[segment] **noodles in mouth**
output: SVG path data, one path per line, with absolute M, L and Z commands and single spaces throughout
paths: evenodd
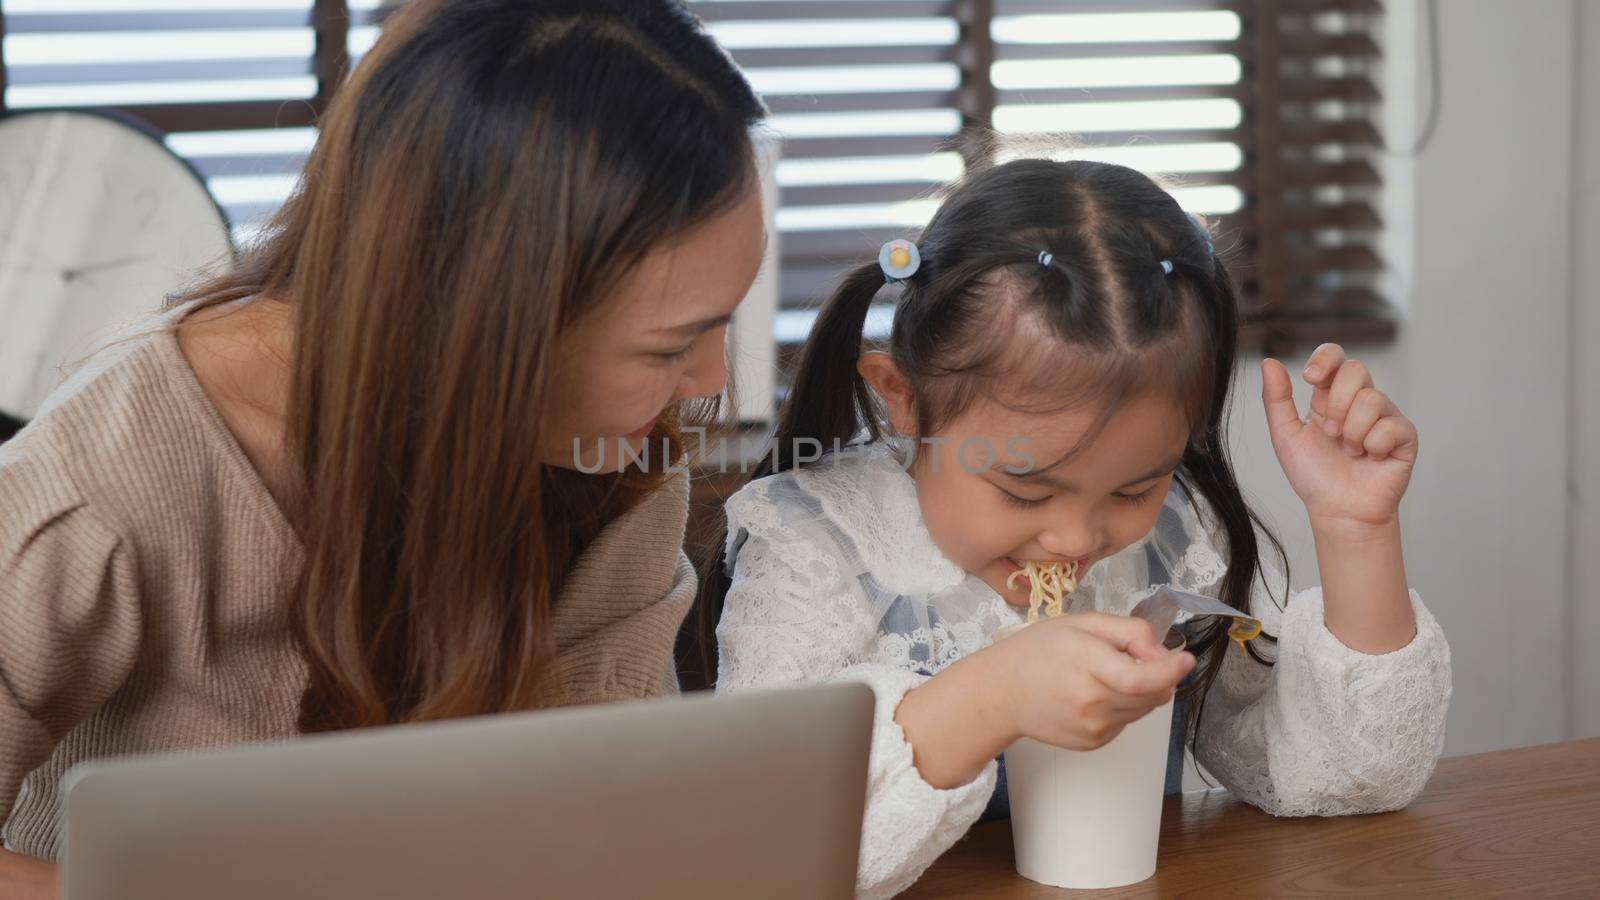
M 1017 589 L 1019 578 L 1026 577 L 1030 585 L 1028 623 L 1037 621 L 1041 613 L 1047 618 L 1062 615 L 1065 596 L 1075 591 L 1078 585 L 1077 562 L 1070 563 L 1027 561 L 1023 568 L 1010 574 L 1006 581 L 1007 588 Z

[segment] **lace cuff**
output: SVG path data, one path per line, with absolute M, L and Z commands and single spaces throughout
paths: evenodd
M 1217 685 L 1217 716 L 1201 724 L 1201 763 L 1244 799 L 1273 814 L 1286 816 L 1335 815 L 1378 812 L 1404 807 L 1422 790 L 1442 750 L 1450 688 L 1450 652 L 1442 631 L 1415 592 L 1409 592 L 1418 634 L 1406 647 L 1381 655 L 1364 654 L 1341 643 L 1324 625 L 1322 589 L 1312 588 L 1295 594 L 1284 612 L 1277 664 L 1270 670 L 1232 652 Z
M 1345 685 L 1347 690 L 1359 692 L 1391 688 L 1391 676 L 1409 670 L 1442 654 L 1442 663 L 1449 668 L 1448 646 L 1441 629 L 1415 590 L 1408 591 L 1417 633 L 1408 644 L 1388 653 L 1370 654 L 1350 648 L 1328 629 L 1324 622 L 1324 605 L 1321 587 L 1313 587 L 1296 594 L 1283 615 L 1281 646 L 1296 649 L 1317 680 Z
M 944 790 L 928 785 L 914 765 L 912 746 L 894 717 L 901 700 L 913 688 L 927 680 L 924 676 L 881 664 L 860 664 L 844 670 L 836 680 L 853 680 L 867 684 L 874 692 L 876 700 L 867 800 L 857 880 L 858 898 L 890 897 L 908 887 L 979 818 L 995 788 L 997 765 L 993 760 L 968 784 Z
M 1327 815 L 1403 808 L 1422 791 L 1442 752 L 1451 682 L 1451 664 L 1448 644 L 1442 630 L 1414 590 L 1408 590 L 1417 633 L 1406 646 L 1385 654 L 1368 654 L 1346 647 L 1323 623 L 1322 591 L 1318 587 L 1298 599 L 1305 609 L 1291 607 L 1285 621 L 1286 646 L 1297 658 L 1292 663 L 1309 689 L 1321 695 L 1315 705 L 1327 722 L 1329 758 L 1338 761 L 1346 779 L 1343 794 L 1311 803 L 1307 813 Z

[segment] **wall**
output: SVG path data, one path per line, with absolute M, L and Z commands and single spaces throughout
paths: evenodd
M 1568 412 L 1572 421 L 1573 501 L 1570 550 L 1572 594 L 1571 625 L 1568 652 L 1572 667 L 1569 736 L 1600 736 L 1600 653 L 1593 652 L 1600 641 L 1600 468 L 1594 464 L 1600 460 L 1600 51 L 1600 4 L 1587 0 L 1579 3 L 1573 44 L 1578 48 L 1574 155 L 1575 167 L 1573 261 L 1573 321 L 1571 346 L 1572 394 Z

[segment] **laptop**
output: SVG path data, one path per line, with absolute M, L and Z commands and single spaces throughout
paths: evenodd
M 174 754 L 82 764 L 65 779 L 65 900 L 261 900 L 501 898 L 843 898 L 852 897 L 866 787 L 874 696 L 862 684 L 838 684 L 714 697 L 708 695 L 391 727 L 213 751 Z

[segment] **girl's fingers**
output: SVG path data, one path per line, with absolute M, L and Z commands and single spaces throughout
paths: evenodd
M 1286 367 L 1277 360 L 1269 358 L 1262 361 L 1262 398 L 1270 434 L 1277 438 L 1294 432 L 1288 430 L 1302 425 L 1293 394 L 1291 381 Z
M 1363 388 L 1357 393 L 1343 422 L 1342 436 L 1346 449 L 1353 455 L 1359 455 L 1372 428 L 1385 416 L 1398 411 L 1386 395 L 1374 388 Z
M 1389 415 L 1379 420 L 1366 435 L 1363 445 L 1367 453 L 1378 459 L 1395 458 L 1412 461 L 1416 458 L 1417 434 L 1414 424 L 1404 417 L 1397 415 Z
M 1164 659 L 1169 655 L 1170 651 L 1162 645 L 1152 641 L 1146 642 L 1141 640 L 1130 644 L 1125 652 L 1137 659 L 1143 661 L 1152 661 Z
M 1089 612 L 1071 615 L 1062 619 L 1073 627 L 1097 637 L 1117 651 L 1127 653 L 1142 645 L 1158 645 L 1148 623 L 1141 619 L 1096 612 Z
M 1138 661 L 1104 643 L 1087 641 L 1083 660 L 1091 676 L 1108 690 L 1123 695 L 1145 695 L 1173 689 L 1194 666 L 1194 656 L 1186 652 L 1171 654 L 1160 660 Z
M 1374 384 L 1366 365 L 1357 360 L 1347 360 L 1335 375 L 1327 394 L 1323 413 L 1325 420 L 1323 424 L 1324 430 L 1331 436 L 1338 436 L 1357 393 L 1364 388 L 1371 388 Z
M 1336 343 L 1325 343 L 1318 346 L 1312 353 L 1302 374 L 1306 381 L 1313 384 L 1324 384 L 1339 368 L 1344 361 L 1345 355 L 1342 346 Z
M 1326 410 L 1330 387 L 1335 377 L 1344 365 L 1345 355 L 1343 348 L 1336 343 L 1325 343 L 1315 350 L 1301 376 L 1314 387 L 1310 405 L 1310 421 L 1319 422 L 1327 415 Z
M 1138 719 L 1172 699 L 1174 694 L 1173 689 L 1135 697 L 1125 697 L 1121 695 L 1112 695 L 1123 698 L 1109 704 L 1107 708 L 1117 719 L 1128 722 Z

